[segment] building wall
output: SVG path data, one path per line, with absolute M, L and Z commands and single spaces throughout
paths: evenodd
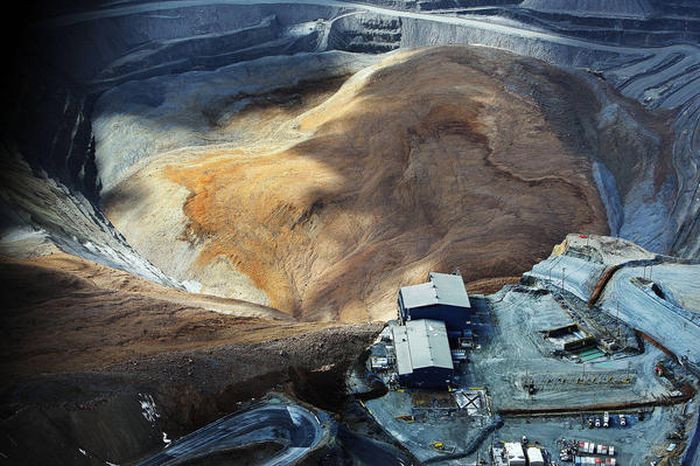
M 403 322 L 407 319 L 407 310 L 406 310 L 403 302 L 403 298 L 400 292 L 399 292 L 397 300 L 399 319 L 402 323 Z
M 405 321 L 410 314 L 410 320 L 429 319 L 439 320 L 444 322 L 448 331 L 452 331 L 461 330 L 467 327 L 467 323 L 469 320 L 469 310 L 466 308 L 442 305 L 441 304 L 406 310 L 402 313 Z
M 400 382 L 403 386 L 418 388 L 444 388 L 448 386 L 446 381 L 451 380 L 454 372 L 450 369 L 434 367 L 426 367 L 428 368 L 414 369 L 413 373 L 400 376 Z

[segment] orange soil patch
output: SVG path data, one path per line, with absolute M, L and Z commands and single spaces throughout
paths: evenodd
M 520 280 L 521 276 L 504 277 L 488 278 L 477 280 L 467 283 L 467 287 L 470 293 L 479 294 L 489 294 L 497 292 L 506 285 L 517 284 Z
M 342 88 L 335 98 L 301 118 L 300 127 L 314 134 L 288 150 L 254 155 L 217 150 L 195 161 L 169 165 L 163 173 L 192 192 L 183 209 L 191 221 L 189 234 L 206 239 L 197 264 L 201 267 L 223 255 L 269 295 L 275 308 L 305 319 L 356 321 L 394 316 L 397 287 L 424 280 L 428 270 L 449 271 L 459 267 L 467 282 L 522 274 L 569 231 L 607 232 L 606 217 L 590 175 L 589 151 L 572 116 L 596 111 L 584 85 L 568 75 L 542 64 L 500 52 L 452 48 L 427 49 L 375 72 L 360 90 Z M 504 91 L 505 80 L 536 89 L 536 93 Z

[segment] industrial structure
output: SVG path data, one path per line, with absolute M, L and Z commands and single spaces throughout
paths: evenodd
M 402 385 L 420 388 L 435 388 L 444 387 L 450 384 L 454 373 L 454 368 L 445 325 L 442 321 L 426 319 L 408 321 L 403 325 L 393 327 L 393 339 L 395 347 L 398 377 Z
M 470 315 L 469 311 L 471 306 L 461 275 L 431 272 L 427 283 L 402 287 L 399 292 L 398 299 L 399 318 L 401 322 L 422 319 L 433 319 L 443 321 L 449 332 L 462 332 L 469 327 Z
M 521 443 L 514 442 L 505 443 L 505 451 L 507 463 L 508 466 L 525 466 L 527 463 L 527 458 L 523 449 Z
M 543 455 L 542 450 L 536 447 L 528 447 L 526 451 L 529 466 L 545 466 L 545 460 Z
M 697 422 L 697 371 L 692 365 L 698 358 L 698 330 L 700 267 L 665 256 L 657 256 L 619 238 L 569 234 L 564 247 L 527 273 L 521 283 L 509 285 L 494 295 L 467 295 L 460 276 L 430 273 L 428 283 L 398 289 L 398 318 L 387 323 L 369 352 L 364 379 L 358 375 L 348 378 L 361 394 L 373 389 L 375 381 L 382 380 L 388 389 L 386 395 L 366 400 L 366 409 L 381 426 L 423 462 L 448 462 L 453 458 L 463 458 L 465 464 L 481 464 L 487 457 L 494 466 L 596 465 L 691 464 L 700 433 Z M 460 325 L 474 333 L 471 343 L 464 337 L 453 338 Z M 636 445 L 628 439 L 639 436 L 643 443 Z M 652 270 L 656 289 L 646 277 Z

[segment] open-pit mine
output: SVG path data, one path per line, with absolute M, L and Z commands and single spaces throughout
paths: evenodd
M 287 464 L 421 465 L 700 465 L 700 102 L 700 2 L 693 0 L 336 0 L 70 1 L 38 5 L 16 40 L 9 99 L 4 113 L 0 181 L 0 274 L 2 286 L 0 464 L 152 465 Z

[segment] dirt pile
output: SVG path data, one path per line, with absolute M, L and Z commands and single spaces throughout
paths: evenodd
M 117 188 L 105 206 L 107 214 L 137 249 L 156 264 L 177 261 L 152 240 L 186 242 L 197 251 L 192 266 L 182 278 L 200 281 L 204 291 L 227 296 L 236 293 L 224 277 L 241 273 L 266 295 L 268 305 L 301 319 L 355 321 L 390 318 L 395 312 L 395 293 L 399 286 L 424 280 L 428 271 L 460 269 L 467 282 L 477 281 L 481 291 L 500 286 L 505 278 L 520 274 L 548 252 L 561 236 L 571 231 L 606 233 L 606 217 L 591 177 L 591 158 L 596 154 L 584 135 L 596 111 L 594 98 L 576 78 L 539 62 L 493 50 L 453 47 L 397 54 L 349 79 L 339 91 L 319 104 L 317 93 L 311 104 L 285 124 L 306 135 L 299 141 L 289 141 L 282 130 L 262 145 L 186 149 L 156 159 Z M 159 227 L 158 218 L 177 215 L 186 214 L 181 230 Z M 149 220 L 130 230 L 135 211 Z M 169 195 L 178 190 L 173 185 L 186 188 L 186 195 Z M 236 127 L 236 115 L 226 125 Z

